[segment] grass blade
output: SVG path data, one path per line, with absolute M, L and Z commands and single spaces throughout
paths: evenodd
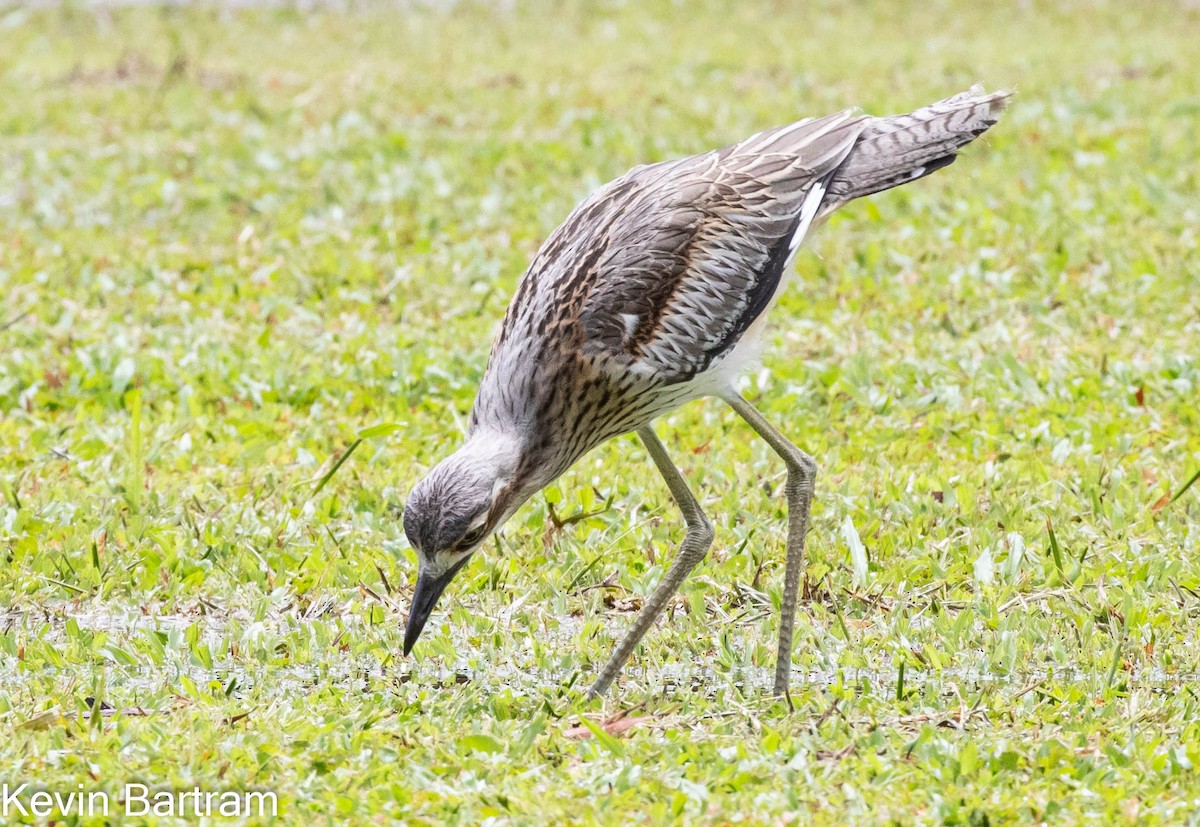
M 139 514 L 141 510 L 141 498 L 144 472 L 143 463 L 142 428 L 142 396 L 140 388 L 135 388 L 126 394 L 126 403 L 130 413 L 129 440 L 129 476 L 127 484 L 127 501 L 133 514 Z
M 1192 476 L 1171 498 L 1167 504 L 1172 504 L 1181 498 L 1200 478 L 1200 469 L 1198 469 Z
M 853 567 L 855 586 L 861 588 L 867 585 L 869 574 L 869 561 L 865 547 L 849 514 L 847 514 L 841 527 L 841 533 L 848 547 Z
M 1048 515 L 1046 518 L 1046 527 L 1048 534 L 1051 552 L 1060 578 L 1064 576 L 1064 569 L 1060 549 L 1053 527 L 1051 519 Z
M 359 431 L 357 438 L 349 447 L 336 461 L 327 473 L 320 478 L 309 498 L 315 497 L 338 471 L 342 465 L 365 440 L 380 436 L 388 435 L 404 428 L 404 423 L 382 423 Z
M 350 457 L 363 441 L 363 437 L 358 437 L 349 447 L 335 462 L 330 469 L 318 482 L 309 498 L 315 497 L 325 486 L 329 481 L 337 472 L 345 461 Z

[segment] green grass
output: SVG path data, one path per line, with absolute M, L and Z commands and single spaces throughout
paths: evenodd
M 586 9 L 432 10 L 0 9 L 0 740 L 0 781 L 118 791 L 122 783 L 277 791 L 286 822 L 695 823 L 1196 823 L 1200 790 L 1200 483 L 1200 391 L 1199 12 L 1190 4 L 1029 3 L 1013 9 L 950 0 L 930 3 L 677 5 L 628 3 Z M 589 189 L 638 163 L 699 151 L 796 118 L 859 104 L 876 113 L 906 111 L 977 82 L 1020 89 L 1004 121 L 948 171 L 851 207 L 828 223 L 774 316 L 773 338 L 746 392 L 821 465 L 795 651 L 794 711 L 766 697 L 782 576 L 783 467 L 719 402 L 692 403 L 657 426 L 718 528 L 716 545 L 603 705 L 580 696 L 683 536 L 677 512 L 638 443 L 625 437 L 601 448 L 521 510 L 447 595 L 412 660 L 398 654 L 415 567 L 397 516 L 412 483 L 457 444 L 498 318 L 535 247 Z M 621 710 L 645 720 L 614 736 L 594 723 Z M 870 565 L 856 575 L 850 535 L 860 537 Z M 559 530 L 551 518 L 602 509 Z M 603 737 L 576 739 L 581 716 Z M 113 707 L 93 717 L 89 697 Z

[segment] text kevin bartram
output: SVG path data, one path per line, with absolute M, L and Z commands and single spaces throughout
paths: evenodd
M 197 786 L 187 790 L 174 788 L 158 788 L 135 782 L 127 782 L 115 790 L 86 788 L 81 783 L 74 789 L 43 787 L 35 784 L 0 781 L 0 822 L 7 823 L 7 818 L 19 816 L 41 818 L 75 816 L 126 816 L 238 818 L 279 815 L 278 795 L 271 791 L 245 790 L 205 790 Z

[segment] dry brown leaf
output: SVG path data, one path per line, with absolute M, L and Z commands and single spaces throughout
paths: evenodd
M 651 720 L 651 716 L 625 717 L 615 716 L 601 723 L 601 727 L 608 735 L 619 736 L 624 734 L 634 727 Z M 585 726 L 580 725 L 564 731 L 564 737 L 573 740 L 585 740 L 593 737 L 593 732 Z

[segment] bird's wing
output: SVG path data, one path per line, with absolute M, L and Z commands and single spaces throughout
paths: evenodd
M 729 147 L 681 160 L 640 167 L 592 194 L 548 241 L 533 265 L 554 266 L 557 292 L 565 305 L 579 308 L 584 352 L 623 372 L 666 382 L 687 381 L 728 352 L 774 298 L 786 267 L 817 212 L 830 177 L 851 150 L 867 119 L 852 110 L 764 132 Z

